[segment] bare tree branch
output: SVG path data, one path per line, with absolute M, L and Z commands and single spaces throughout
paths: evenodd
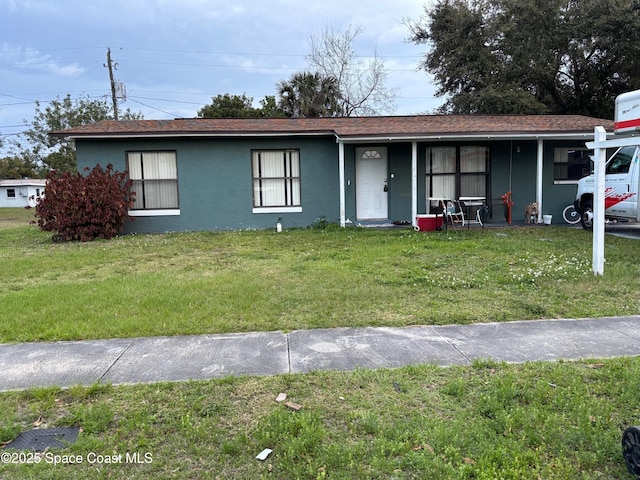
M 396 93 L 385 85 L 388 74 L 383 61 L 378 55 L 375 49 L 371 57 L 358 57 L 353 47 L 355 40 L 363 31 L 361 27 L 350 25 L 344 32 L 338 32 L 333 25 L 327 24 L 319 33 L 310 35 L 310 53 L 305 56 L 311 69 L 320 73 L 323 77 L 336 79 L 340 94 L 340 103 L 343 116 L 378 115 L 392 113 L 395 109 Z

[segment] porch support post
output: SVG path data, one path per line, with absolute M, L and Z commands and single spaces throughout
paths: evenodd
M 544 143 L 542 139 L 538 139 L 537 144 L 537 162 L 536 185 L 536 201 L 538 204 L 538 216 L 537 221 L 538 225 L 541 222 L 543 213 L 543 169 L 544 147 Z
M 339 181 L 340 187 L 339 192 L 340 226 L 342 227 L 346 227 L 346 217 L 345 174 L 345 160 L 344 145 L 343 141 L 339 140 L 338 142 L 339 150 Z
M 413 228 L 417 226 L 417 204 L 418 200 L 417 187 L 417 141 L 412 141 L 412 162 L 411 166 L 412 174 L 412 183 L 411 187 L 412 195 L 412 218 L 411 220 Z

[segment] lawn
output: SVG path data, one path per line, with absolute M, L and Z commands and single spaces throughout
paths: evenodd
M 482 362 L 466 367 L 419 366 L 390 370 L 343 372 L 323 372 L 255 378 L 227 378 L 223 380 L 131 386 L 98 386 L 5 393 L 0 395 L 0 442 L 12 440 L 17 433 L 35 427 L 81 426 L 82 430 L 75 445 L 29 458 L 31 464 L 0 463 L 0 477 L 16 479 L 281 479 L 487 479 L 630 479 L 621 453 L 620 440 L 624 428 L 638 423 L 639 413 L 637 380 L 640 375 L 640 359 L 624 359 L 562 363 L 530 363 L 519 365 Z M 281 391 L 303 408 L 296 412 L 273 400 Z M 264 462 L 254 458 L 266 447 L 274 451 Z M 70 457 L 82 464 L 68 464 Z
M 52 388 L 0 393 L 0 444 L 31 428 L 76 426 L 82 429 L 77 442 L 68 448 L 34 456 L 0 456 L 0 478 L 79 479 L 83 478 L 236 479 L 630 479 L 621 454 L 620 439 L 624 428 L 640 423 L 637 380 L 640 376 L 640 358 L 511 365 L 480 360 L 465 367 L 415 366 L 391 370 L 292 374 L 267 377 L 230 377 L 219 380 L 128 386 L 98 385 L 65 389 Z M 591 236 L 579 229 L 560 227 L 514 227 L 422 233 L 412 231 L 323 228 L 272 232 L 249 231 L 126 236 L 92 243 L 52 243 L 49 235 L 28 224 L 30 212 L 0 212 L 0 251 L 3 273 L 0 279 L 0 341 L 5 342 L 356 326 L 464 323 L 562 317 L 590 317 L 639 314 L 638 291 L 640 256 L 635 240 L 606 236 L 606 275 L 595 278 L 591 271 Z M 298 412 L 274 401 L 280 391 L 302 407 Z M 254 457 L 265 448 L 274 450 L 264 462 Z M 11 460 L 32 460 L 31 464 L 11 464 Z
M 290 230 L 280 233 L 266 231 L 207 232 L 125 236 L 106 241 L 83 243 L 52 243 L 50 233 L 41 232 L 34 226 L 14 226 L 0 229 L 0 256 L 3 272 L 0 283 L 0 342 L 33 341 L 305 329 L 336 327 L 425 325 L 551 318 L 572 318 L 640 314 L 640 251 L 635 240 L 607 236 L 605 276 L 595 277 L 591 270 L 591 235 L 581 229 L 558 226 L 511 227 L 424 233 L 407 229 L 385 230 L 327 228 Z
M 30 224 L 30 222 L 35 220 L 33 215 L 34 211 L 33 209 L 17 208 L 0 208 L 0 230 L 24 226 Z

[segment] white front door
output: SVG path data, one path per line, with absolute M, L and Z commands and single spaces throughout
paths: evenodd
M 377 219 L 388 219 L 387 181 L 387 153 L 385 147 L 372 147 L 370 148 L 356 148 L 356 215 L 358 220 Z

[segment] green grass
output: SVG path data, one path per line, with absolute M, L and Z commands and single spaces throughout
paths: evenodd
M 508 364 L 479 361 L 468 367 L 415 366 L 391 370 L 308 373 L 255 378 L 229 377 L 221 380 L 129 386 L 98 385 L 65 389 L 52 388 L 0 393 L 0 444 L 31 428 L 79 426 L 82 430 L 75 445 L 35 457 L 40 462 L 20 465 L 0 462 L 0 478 L 41 479 L 127 478 L 192 479 L 623 479 L 630 478 L 621 455 L 620 440 L 623 429 L 640 422 L 637 381 L 640 376 L 640 357 L 576 362 Z M 336 228 L 262 232 L 255 231 L 127 236 L 93 243 L 51 243 L 50 235 L 28 225 L 30 212 L 0 210 L 0 342 L 358 326 L 463 323 L 561 317 L 587 317 L 639 314 L 640 251 L 635 240 L 607 236 L 605 276 L 595 278 L 591 271 L 591 235 L 580 230 L 553 226 L 422 233 L 406 230 L 380 231 Z M 273 400 L 280 391 L 303 407 L 298 413 Z M 274 451 L 264 463 L 254 457 L 266 447 Z M 82 464 L 50 464 L 73 455 Z
M 279 234 L 271 231 L 206 232 L 124 236 L 107 241 L 84 243 L 55 243 L 34 225 L 0 229 L 0 259 L 3 273 L 0 282 L 0 342 L 239 332 L 337 327 L 423 325 L 552 318 L 640 314 L 640 251 L 635 240 L 607 236 L 605 276 L 595 277 L 591 271 L 591 235 L 579 229 L 560 227 L 514 227 L 422 233 L 406 229 L 390 231 L 334 228 L 289 230 Z
M 98 386 L 13 392 L 0 395 L 0 442 L 12 440 L 17 433 L 34 427 L 80 426 L 83 430 L 74 446 L 39 457 L 40 463 L 28 465 L 0 464 L 0 478 L 81 479 L 85 478 L 236 479 L 500 479 L 629 479 L 621 453 L 620 440 L 623 429 L 639 422 L 637 379 L 640 375 L 640 359 L 628 358 L 594 362 L 505 364 L 477 361 L 473 366 L 445 368 L 426 366 L 377 371 L 327 372 L 257 378 L 230 378 L 215 381 L 133 386 Z M 81 465 L 52 465 L 53 455 L 74 455 L 84 460 Z M 296 413 L 274 400 L 279 391 L 303 407 Z M 97 457 L 121 454 L 123 464 L 88 463 Z M 274 451 L 264 463 L 253 458 L 266 447 Z M 126 455 L 137 454 L 151 463 L 125 463 Z
M 5 229 L 19 227 L 29 225 L 31 221 L 35 221 L 34 213 L 35 209 L 17 208 L 0 208 L 0 230 Z

